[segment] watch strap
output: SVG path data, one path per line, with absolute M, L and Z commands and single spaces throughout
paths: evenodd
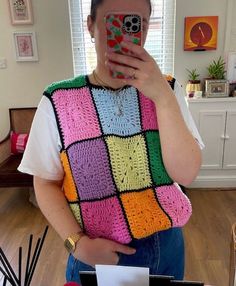
M 64 241 L 64 244 L 67 250 L 71 253 L 73 253 L 75 251 L 76 245 L 83 236 L 85 236 L 85 235 L 82 231 L 78 231 L 80 232 L 72 234 Z M 69 242 L 69 247 L 68 245 Z
M 73 234 L 68 237 L 69 238 L 72 240 L 73 240 L 74 243 L 76 243 L 85 235 L 81 230 L 80 232 Z

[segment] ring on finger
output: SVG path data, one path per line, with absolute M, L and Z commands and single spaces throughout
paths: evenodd
M 136 69 L 133 69 L 133 72 L 131 78 L 134 79 L 136 78 Z

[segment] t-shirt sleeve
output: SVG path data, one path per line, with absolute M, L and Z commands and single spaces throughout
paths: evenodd
M 175 94 L 182 113 L 182 115 L 184 119 L 187 126 L 197 141 L 201 149 L 203 149 L 205 146 L 199 133 L 195 123 L 191 114 L 188 107 L 187 101 L 185 95 L 185 93 L 182 87 L 177 80 L 176 82 L 175 80 L 174 92 Z
M 19 171 L 50 180 L 62 180 L 64 176 L 64 173 L 60 157 L 61 143 L 57 126 L 55 115 L 51 103 L 47 97 L 43 96 L 40 102 L 33 120 L 28 141 L 23 156 L 22 160 L 18 168 Z

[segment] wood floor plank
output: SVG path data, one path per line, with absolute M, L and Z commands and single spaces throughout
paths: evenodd
M 25 268 L 26 255 L 28 248 L 28 243 L 30 234 L 33 233 L 33 239 L 32 252 L 35 247 L 37 239 L 42 236 L 45 228 L 48 223 L 47 222 L 39 210 L 32 205 L 28 200 L 28 191 L 25 189 L 0 189 L 0 245 L 6 254 L 7 257 L 12 264 L 15 270 L 17 270 L 17 265 L 18 249 L 21 245 L 23 248 L 24 266 Z M 54 230 L 50 226 L 39 259 L 31 285 L 43 286 L 54 285 L 62 286 L 65 281 L 65 271 L 67 256 L 66 250 L 64 248 L 63 243 Z M 0 286 L 3 281 L 1 276 L 0 281 Z
M 208 284 L 216 286 L 228 286 L 229 264 L 229 256 L 230 234 L 231 226 L 236 220 L 236 190 L 200 190 L 187 190 L 187 194 L 192 202 L 193 210 L 193 214 L 189 222 L 184 229 L 186 249 L 186 264 L 185 279 L 192 280 L 201 280 Z M 34 246 L 39 236 L 41 238 L 47 222 L 39 210 L 29 203 L 27 189 L 0 189 L 0 244 L 15 269 L 17 268 L 18 247 L 23 246 L 24 255 L 22 260 L 26 261 L 26 254 L 28 246 L 29 235 L 32 233 L 34 237 Z M 49 225 L 49 229 L 32 282 L 32 286 L 62 286 L 65 281 L 65 270 L 67 258 L 67 254 L 63 246 L 63 243 L 54 230 Z M 0 285 L 3 284 L 2 276 L 0 276 Z
M 193 206 L 193 214 L 189 222 L 184 229 L 186 245 L 186 279 L 195 280 L 201 280 L 208 284 L 219 286 L 227 286 L 229 277 L 229 266 L 230 240 L 231 226 L 236 220 L 236 190 L 227 191 L 199 190 L 187 190 L 187 195 L 189 196 Z

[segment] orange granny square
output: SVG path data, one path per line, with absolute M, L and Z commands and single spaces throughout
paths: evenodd
M 145 237 L 163 229 L 167 229 L 167 228 L 171 227 L 171 222 L 169 218 L 162 209 L 159 205 L 157 200 L 155 196 L 155 191 L 152 189 L 147 189 L 140 192 L 134 192 L 126 193 L 121 195 L 121 199 L 125 212 L 130 229 L 133 237 L 138 239 Z

